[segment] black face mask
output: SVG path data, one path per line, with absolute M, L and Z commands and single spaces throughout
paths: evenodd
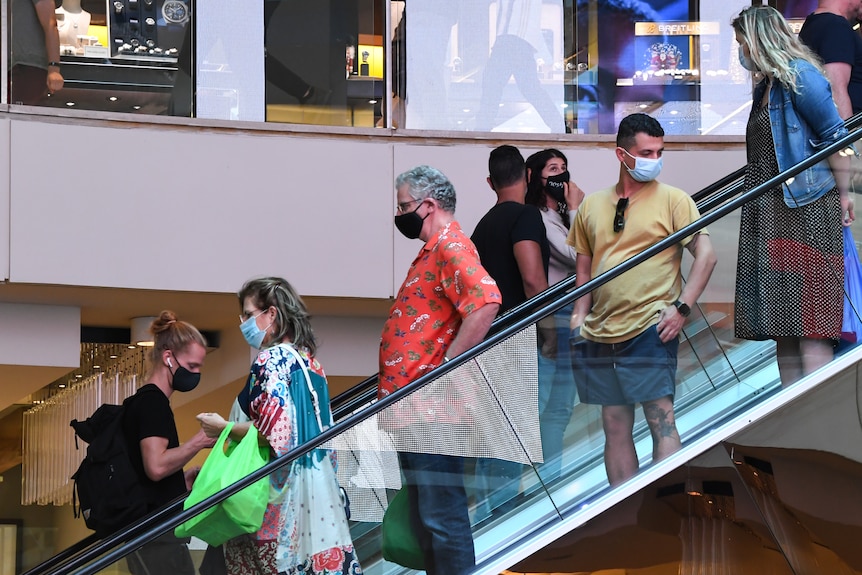
M 172 372 L 172 386 L 175 391 L 182 392 L 189 392 L 196 388 L 200 380 L 201 374 L 191 372 L 178 363 L 180 362 L 177 360 L 178 368 Z
M 565 194 L 565 189 L 564 184 L 570 182 L 570 175 L 568 171 L 565 171 L 561 173 L 547 178 L 545 188 L 546 192 L 555 200 L 559 203 L 566 203 Z
M 419 238 L 424 224 L 424 220 L 428 217 L 428 214 L 424 217 L 419 216 L 416 212 L 422 204 L 420 203 L 412 212 L 395 216 L 394 221 L 396 227 L 407 239 L 415 239 Z

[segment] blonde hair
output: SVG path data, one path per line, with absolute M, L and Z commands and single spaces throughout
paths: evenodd
M 149 330 L 153 337 L 154 344 L 149 354 L 152 364 L 156 366 L 159 357 L 164 350 L 170 350 L 175 353 L 184 350 L 192 343 L 199 343 L 203 348 L 207 347 L 206 340 L 196 327 L 186 322 L 179 320 L 174 312 L 169 310 L 164 310 L 152 323 Z
M 824 74 L 819 57 L 794 35 L 785 19 L 777 9 L 767 6 L 753 6 L 743 10 L 732 22 L 732 27 L 742 38 L 749 49 L 751 60 L 758 70 L 767 76 L 773 78 L 795 93 L 799 93 L 799 86 L 797 82 L 797 72 L 791 65 L 791 61 L 800 59 L 806 60 Z

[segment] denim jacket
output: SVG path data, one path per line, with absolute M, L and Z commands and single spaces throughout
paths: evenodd
M 798 93 L 794 93 L 778 82 L 774 82 L 769 97 L 769 115 L 779 172 L 783 171 L 797 164 L 848 133 L 834 103 L 829 82 L 811 63 L 797 58 L 790 63 L 798 71 L 797 80 Z M 785 182 L 783 187 L 785 204 L 791 207 L 804 206 L 820 198 L 835 186 L 835 181 L 826 159 Z M 755 88 L 754 101 L 760 102 L 767 82 L 763 82 Z

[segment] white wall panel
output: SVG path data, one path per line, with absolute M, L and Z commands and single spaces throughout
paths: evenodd
M 420 247 L 419 241 L 407 241 L 393 228 L 395 175 L 424 162 L 440 169 L 452 179 L 458 193 L 457 217 L 468 234 L 496 199 L 486 183 L 488 154 L 495 145 L 486 141 L 461 142 L 456 145 L 401 143 L 395 138 L 364 139 L 180 130 L 162 128 L 64 125 L 31 121 L 11 121 L 10 138 L 11 224 L 9 267 L 11 282 L 232 293 L 249 277 L 267 274 L 285 275 L 307 296 L 391 298 Z M 666 152 L 662 180 L 693 193 L 744 164 L 743 147 L 718 150 L 692 146 Z M 588 193 L 614 183 L 619 175 L 612 144 L 558 143 L 568 156 L 574 180 Z M 735 261 L 735 253 L 720 253 L 720 263 Z M 524 145 L 525 157 L 539 148 Z
M 0 282 L 9 279 L 9 255 L 10 251 L 9 238 L 9 228 L 10 218 L 9 214 L 10 200 L 10 173 L 11 159 L 9 151 L 11 121 L 7 119 L 0 119 Z
M 63 125 L 19 121 L 12 123 L 11 282 L 217 292 L 233 292 L 250 276 L 275 274 L 288 276 L 302 294 L 324 296 L 389 297 L 391 283 L 392 181 L 390 144 L 235 133 Z
M 78 367 L 80 360 L 80 308 L 65 306 L 0 303 L 0 365 L 58 366 L 70 368 Z

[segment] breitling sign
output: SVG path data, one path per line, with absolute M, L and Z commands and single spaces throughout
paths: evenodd
M 717 22 L 694 22 L 673 21 L 669 22 L 639 22 L 635 23 L 635 36 L 680 36 L 703 35 L 718 35 L 720 32 L 720 24 Z

